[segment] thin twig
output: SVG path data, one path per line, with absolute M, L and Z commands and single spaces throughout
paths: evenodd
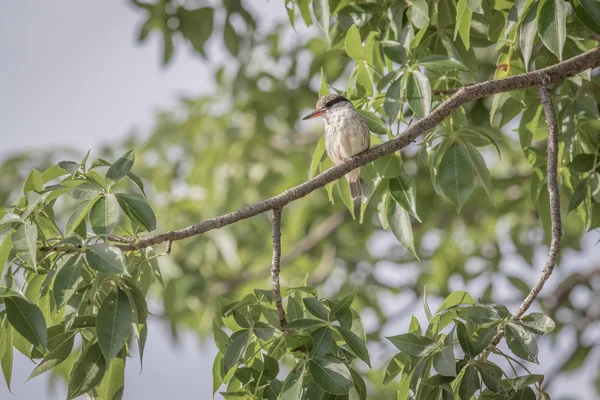
M 555 109 L 551 98 L 550 83 L 551 79 L 548 77 L 541 82 L 539 90 L 542 104 L 545 115 L 545 119 L 548 131 L 548 136 L 547 151 L 548 155 L 547 164 L 547 188 L 549 196 L 551 225 L 551 241 L 549 250 L 547 260 L 540 276 L 528 295 L 521 304 L 514 314 L 512 318 L 517 319 L 521 318 L 530 307 L 541 291 L 545 283 L 550 277 L 553 271 L 557 261 L 560 248 L 560 242 L 562 235 L 562 228 L 560 210 L 560 199 L 558 181 L 558 126 Z M 494 339 L 482 357 L 485 361 L 489 353 L 493 351 L 504 335 L 502 330 Z
M 285 328 L 286 322 L 285 313 L 283 307 L 281 294 L 279 277 L 280 273 L 281 251 L 281 222 L 282 208 L 275 208 L 273 211 L 272 232 L 273 248 L 273 253 L 271 271 L 272 284 L 274 293 L 275 303 L 278 313 L 281 329 Z
M 419 136 L 433 128 L 461 106 L 472 101 L 495 94 L 541 85 L 547 78 L 549 84 L 560 81 L 588 69 L 600 66 L 600 46 L 587 52 L 544 69 L 501 79 L 482 82 L 459 89 L 457 93 L 443 102 L 432 112 L 409 127 L 400 135 L 327 170 L 315 177 L 278 195 L 233 212 L 216 217 L 181 229 L 143 238 L 134 238 L 135 242 L 116 245 L 124 251 L 136 250 L 165 242 L 182 240 L 214 229 L 218 229 L 276 208 L 280 208 L 313 192 L 329 183 L 339 179 L 349 172 L 386 155 L 391 154 L 408 146 Z M 62 251 L 59 246 L 49 249 L 58 252 Z M 130 241 L 130 238 L 120 238 L 114 241 Z
M 165 256 L 169 256 L 171 252 L 172 246 L 173 241 L 171 240 L 170 239 L 167 243 L 167 246 L 165 252 L 162 254 L 160 255 Z

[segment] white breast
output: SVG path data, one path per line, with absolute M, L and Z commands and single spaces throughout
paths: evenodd
M 346 159 L 365 150 L 369 147 L 369 131 L 363 118 L 353 107 L 350 103 L 344 102 L 334 105 L 325 115 L 326 122 L 325 130 L 326 148 L 328 155 L 333 162 L 337 164 Z

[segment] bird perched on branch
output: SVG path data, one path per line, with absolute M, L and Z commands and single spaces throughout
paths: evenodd
M 340 94 L 331 94 L 323 96 L 319 99 L 316 105 L 316 110 L 312 112 L 302 119 L 305 120 L 321 116 L 325 118 L 325 137 L 326 151 L 333 164 L 337 165 L 350 158 L 369 149 L 370 145 L 370 133 L 367 122 L 364 118 L 354 107 L 350 101 Z M 349 184 L 351 195 L 355 199 L 363 196 L 360 180 L 360 167 L 346 174 L 346 178 Z

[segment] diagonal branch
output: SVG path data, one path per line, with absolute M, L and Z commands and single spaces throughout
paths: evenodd
M 181 229 L 139 239 L 121 238 L 114 241 L 125 242 L 135 240 L 134 242 L 117 244 L 123 251 L 129 251 L 143 248 L 170 241 L 181 240 L 232 224 L 237 222 L 286 205 L 307 195 L 329 183 L 341 178 L 350 171 L 408 146 L 419 136 L 433 128 L 461 106 L 474 100 L 500 93 L 542 85 L 545 81 L 549 84 L 560 81 L 588 69 L 600 66 L 600 46 L 580 55 L 543 69 L 502 79 L 487 81 L 459 89 L 455 94 L 442 103 L 432 112 L 409 127 L 400 135 L 323 172 L 317 176 L 280 194 L 236 211 L 213 218 Z M 45 250 L 62 251 L 61 247 L 52 247 Z
M 272 284 L 274 293 L 275 303 L 277 310 L 280 323 L 280 328 L 283 329 L 286 324 L 286 320 L 282 302 L 279 277 L 280 273 L 281 251 L 281 222 L 282 208 L 278 207 L 273 209 L 272 233 L 273 247 L 273 253 L 271 271 Z
M 518 319 L 527 311 L 542 289 L 545 283 L 550 277 L 557 262 L 562 234 L 562 228 L 560 210 L 560 199 L 558 181 L 558 126 L 556 114 L 551 97 L 551 92 L 549 87 L 550 79 L 545 79 L 541 84 L 539 89 L 542 105 L 545 115 L 545 119 L 548 130 L 548 138 L 547 151 L 548 155 L 547 164 L 547 188 L 549 196 L 551 224 L 552 228 L 551 241 L 549 250 L 547 260 L 540 276 L 528 295 L 511 318 Z M 494 339 L 482 357 L 484 359 L 493 351 L 504 335 L 502 330 Z

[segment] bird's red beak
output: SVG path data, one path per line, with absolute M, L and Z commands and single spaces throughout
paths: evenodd
M 315 118 L 325 114 L 326 110 L 325 108 L 320 108 L 314 111 L 302 118 L 302 120 L 305 120 Z

